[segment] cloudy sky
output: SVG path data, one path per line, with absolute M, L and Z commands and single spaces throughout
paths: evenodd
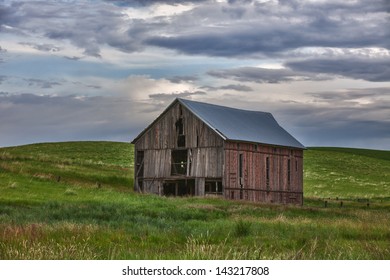
M 24 1 L 0 0 L 0 147 L 40 142 L 83 140 L 130 141 L 177 97 L 247 109 L 272 112 L 278 122 L 306 146 L 335 146 L 390 149 L 390 0 L 198 0 L 188 1 L 166 0 L 84 0 L 80 1 L 66 0 Z

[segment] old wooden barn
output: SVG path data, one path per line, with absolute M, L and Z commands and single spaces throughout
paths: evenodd
M 270 113 L 244 110 L 187 100 L 178 98 L 171 103 L 162 114 L 132 141 L 135 148 L 135 190 L 140 192 L 179 196 L 193 195 L 198 196 L 219 195 L 229 199 L 254 201 L 270 203 L 282 203 L 303 204 L 303 154 L 304 146 L 279 125 Z

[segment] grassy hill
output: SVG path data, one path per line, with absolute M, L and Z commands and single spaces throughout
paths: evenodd
M 305 186 L 305 203 L 303 207 L 277 205 L 268 205 L 229 201 L 215 198 L 170 198 L 136 194 L 132 191 L 133 179 L 133 152 L 131 144 L 107 142 L 69 142 L 39 144 L 0 149 L 0 259 L 390 259 L 390 253 L 390 210 L 390 151 L 379 151 L 333 148 L 313 148 L 305 151 Z M 324 208 L 324 200 L 329 202 Z
M 362 149 L 340 148 L 311 148 L 304 154 L 304 191 L 306 197 L 357 198 L 365 198 L 377 200 L 388 200 L 390 197 L 390 151 L 383 151 Z

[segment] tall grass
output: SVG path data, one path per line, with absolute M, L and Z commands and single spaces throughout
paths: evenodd
M 93 142 L 43 144 L 0 149 L 0 259 L 390 259 L 390 229 L 387 225 L 390 218 L 390 194 L 388 173 L 389 163 L 386 156 L 379 152 L 309 149 L 305 154 L 305 202 L 303 207 L 259 204 L 215 198 L 172 198 L 135 194 L 132 190 L 132 145 L 123 143 Z M 357 202 L 360 197 L 369 199 L 370 204 Z M 323 202 L 326 198 L 328 202 L 326 209 Z M 347 162 L 352 162 L 351 166 L 343 166 Z M 339 207 L 342 199 L 344 207 Z

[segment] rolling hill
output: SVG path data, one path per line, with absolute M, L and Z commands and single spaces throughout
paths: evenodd
M 68 142 L 63 143 L 45 143 L 0 149 L 0 259 L 390 259 L 390 228 L 385 226 L 390 218 L 390 152 L 339 148 L 311 148 L 305 151 L 304 172 L 304 207 L 258 204 L 213 198 L 171 198 L 133 193 L 133 150 L 131 144 L 111 142 Z M 327 201 L 326 209 L 323 201 Z

